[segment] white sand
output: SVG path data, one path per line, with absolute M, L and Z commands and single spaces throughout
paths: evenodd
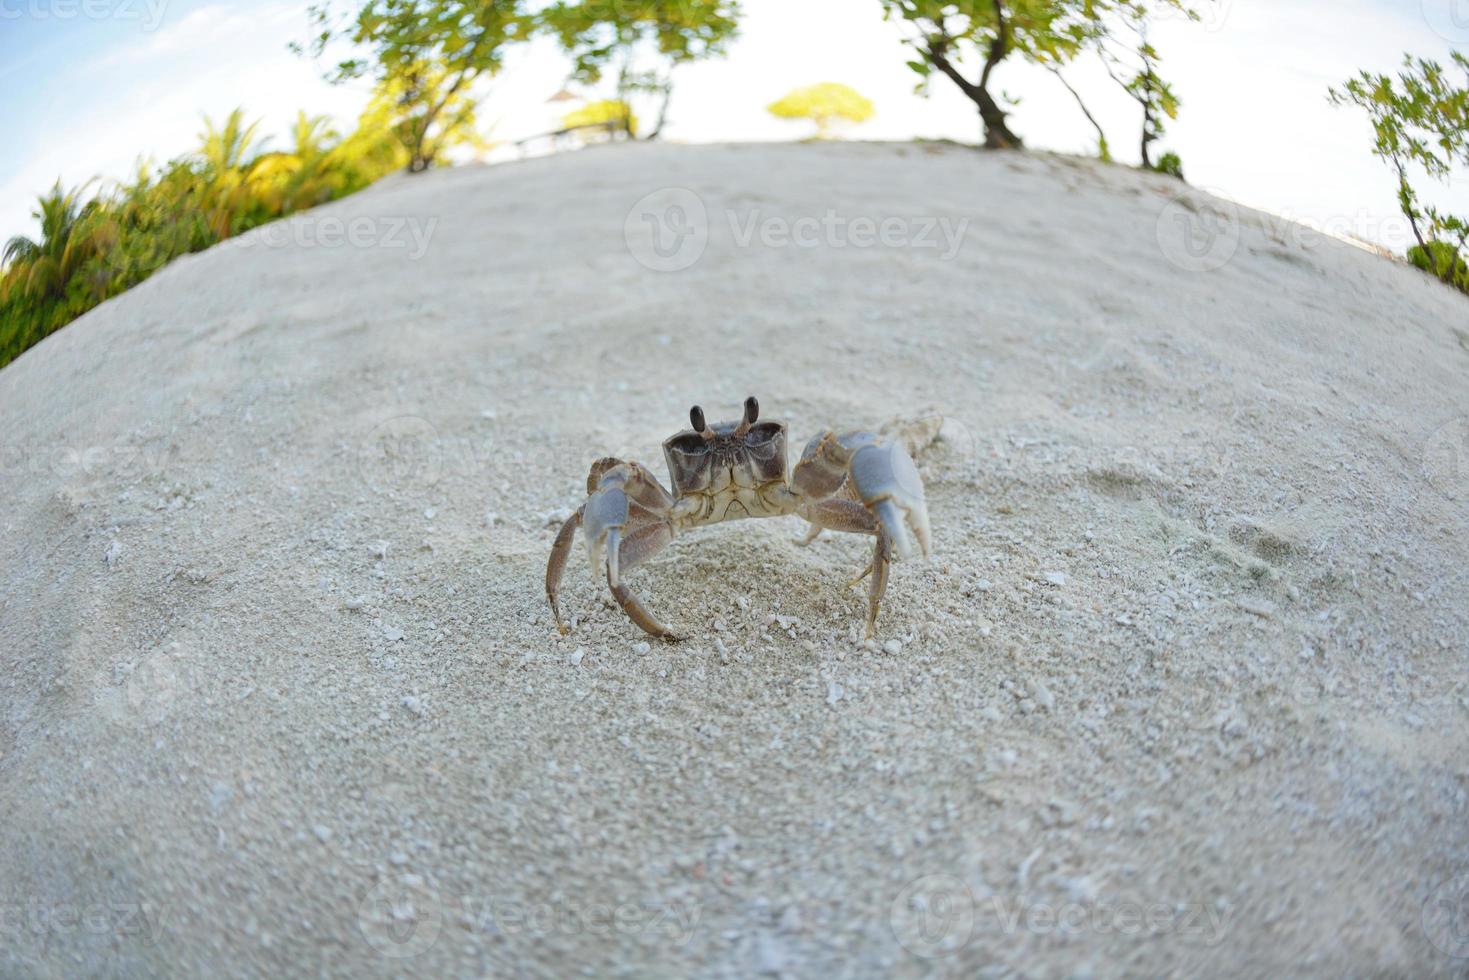
M 519 164 L 399 179 L 296 220 L 293 246 L 220 249 L 181 262 L 61 332 L 0 373 L 0 753 L 0 975 L 171 975 L 752 976 L 1464 975 L 1450 902 L 1469 894 L 1469 493 L 1465 484 L 1469 301 L 1408 268 L 1246 212 L 1232 259 L 1213 271 L 1185 272 L 1175 182 L 1076 160 L 917 146 L 612 147 Z M 611 452 L 663 469 L 658 447 L 696 401 L 723 419 L 751 392 L 801 440 L 821 426 L 869 425 L 937 405 L 949 422 L 921 461 L 935 532 L 935 560 L 896 567 L 879 627 L 896 655 L 860 646 L 864 592 L 841 586 L 866 560 L 867 539 L 831 536 L 801 551 L 799 520 L 747 522 L 689 534 L 634 577 L 652 608 L 695 639 L 642 652 L 642 637 L 593 583 L 579 544 L 563 598 L 576 630 L 556 636 L 541 588 L 555 517 L 580 502 L 589 463 Z M 961 249 L 736 244 L 750 218 L 819 218 L 969 219 Z M 707 252 L 683 272 L 652 272 L 632 259 L 623 230 L 643 233 L 635 202 L 667 185 L 696 191 L 711 216 Z M 311 245 L 333 217 L 435 221 L 426 249 Z

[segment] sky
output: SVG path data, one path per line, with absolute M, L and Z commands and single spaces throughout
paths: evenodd
M 142 158 L 166 160 L 195 148 L 206 115 L 218 120 L 239 105 L 282 147 L 297 110 L 329 116 L 347 130 L 367 97 L 364 84 L 334 86 L 322 79 L 322 66 L 288 52 L 287 42 L 308 37 L 306 4 L 280 0 L 0 0 L 0 111 L 6 138 L 0 142 L 0 238 L 35 233 L 34 200 L 59 178 L 64 186 L 129 178 Z M 1371 155 L 1371 129 L 1360 111 L 1329 106 L 1325 92 L 1360 70 L 1392 71 L 1406 52 L 1446 60 L 1452 48 L 1469 53 L 1469 0 L 1215 0 L 1201 22 L 1164 19 L 1152 37 L 1183 108 L 1161 145 L 1180 154 L 1190 183 L 1247 205 L 1402 251 L 1409 244 L 1389 171 Z M 919 137 L 977 141 L 981 133 L 975 109 L 946 79 L 935 78 L 926 97 L 917 95 L 901 25 L 883 20 L 879 0 L 745 0 L 740 36 L 727 57 L 679 68 L 666 138 L 690 142 L 798 139 L 808 134 L 805 124 L 773 118 L 764 108 L 793 87 L 831 80 L 851 85 L 875 103 L 875 118 L 845 134 L 856 139 L 903 140 Z M 564 85 L 569 63 L 549 42 L 537 42 L 516 53 L 485 87 L 480 122 L 488 137 L 506 143 L 549 130 L 571 104 L 546 101 Z M 1063 86 L 1039 68 L 1008 62 L 996 73 L 997 89 L 1018 98 L 1010 124 L 1034 148 L 1093 153 L 1094 133 Z M 1119 160 L 1137 162 L 1138 109 L 1092 64 L 1085 61 L 1066 70 L 1105 128 Z M 1469 177 L 1433 193 L 1438 202 L 1469 212 Z

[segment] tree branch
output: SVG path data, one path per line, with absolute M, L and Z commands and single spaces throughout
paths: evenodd
M 1107 144 L 1105 133 L 1101 125 L 1089 110 L 1079 92 L 1066 80 L 1057 66 L 1047 63 L 1046 67 L 1072 95 L 1082 112 L 1097 132 L 1101 147 L 1105 148 Z

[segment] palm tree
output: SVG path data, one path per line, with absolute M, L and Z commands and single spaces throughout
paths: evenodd
M 204 162 L 206 174 L 218 178 L 243 170 L 257 143 L 258 120 L 246 126 L 244 122 L 244 109 L 236 108 L 227 117 L 223 126 L 217 128 L 211 119 L 204 117 L 205 131 L 200 134 L 201 144 L 200 153 Z
M 265 154 L 257 163 L 260 178 L 270 186 L 264 189 L 275 215 L 283 215 L 324 203 L 337 195 L 343 182 L 332 152 L 341 139 L 326 116 L 309 116 L 303 111 L 298 113 L 292 132 L 294 146 L 292 152 Z
M 257 140 L 259 120 L 246 126 L 243 109 L 235 108 L 219 128 L 206 115 L 204 132 L 200 134 L 205 218 L 212 232 L 220 239 L 228 238 L 238 230 L 242 218 L 253 203 L 252 184 L 256 182 L 259 157 L 253 154 L 263 142 Z
M 0 265 L 7 269 L 7 278 L 26 294 L 38 300 L 63 298 L 68 281 L 97 250 L 97 225 L 94 219 L 99 208 L 96 199 L 82 200 L 87 185 L 64 191 L 58 179 L 50 192 L 38 198 L 38 209 L 31 214 L 41 222 L 41 236 L 39 242 L 22 235 L 11 238 L 0 255 Z

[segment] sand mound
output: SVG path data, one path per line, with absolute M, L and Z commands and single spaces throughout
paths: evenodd
M 6 503 L 0 580 L 0 974 L 48 976 L 237 973 L 668 976 L 831 975 L 1456 974 L 1469 947 L 1455 903 L 1469 895 L 1469 633 L 1466 459 L 1469 301 L 1408 268 L 1152 177 L 1075 160 L 918 146 L 630 146 L 399 180 L 182 262 L 83 318 L 0 372 L 0 490 Z M 898 653 L 861 645 L 863 540 L 830 535 L 803 551 L 798 520 L 746 522 L 688 534 L 634 578 L 652 608 L 695 638 L 649 649 L 577 558 L 565 583 L 573 634 L 555 635 L 540 584 L 556 520 L 580 502 L 589 463 L 610 452 L 662 467 L 658 446 L 697 401 L 723 419 L 751 392 L 801 440 L 820 427 L 871 425 L 937 405 L 946 424 L 920 463 L 935 529 L 935 560 L 896 567 L 879 627 Z

